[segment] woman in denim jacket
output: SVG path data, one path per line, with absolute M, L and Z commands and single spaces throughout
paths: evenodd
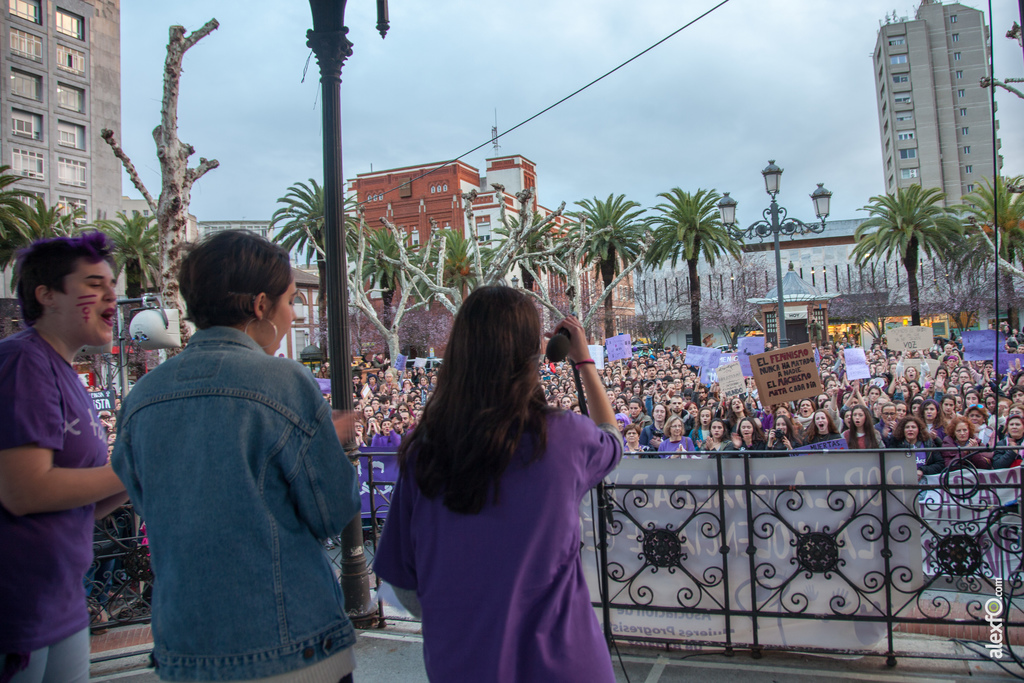
M 320 541 L 339 534 L 360 508 L 356 474 L 338 439 L 350 439 L 355 416 L 346 416 L 333 425 L 331 410 L 310 373 L 294 361 L 273 357 L 293 320 L 294 283 L 287 252 L 263 239 L 241 231 L 227 231 L 204 241 L 183 260 L 179 283 L 192 321 L 200 328 L 183 352 L 142 377 L 124 401 L 113 462 L 148 530 L 154 575 L 152 628 L 157 672 L 163 680 L 253 680 L 275 676 L 274 681 L 349 681 L 354 667 L 351 647 L 356 641 L 339 586 Z

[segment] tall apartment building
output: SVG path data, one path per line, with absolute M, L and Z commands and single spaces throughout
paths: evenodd
M 983 12 L 958 3 L 943 4 L 933 0 L 922 0 L 913 20 L 888 16 L 879 31 L 873 57 L 885 187 L 887 194 L 917 182 L 927 188 L 940 188 L 947 194 L 947 205 L 959 203 L 962 196 L 973 191 L 982 179 L 993 177 L 992 112 L 988 90 L 980 86 L 981 78 L 988 76 L 987 49 L 989 38 Z
M 104 127 L 113 130 L 120 138 L 120 45 L 119 0 L 3 0 L 6 6 L 0 16 L 3 40 L 0 55 L 2 115 L 0 119 L 0 161 L 24 178 L 14 186 L 31 192 L 51 205 L 59 203 L 85 210 L 84 222 L 113 217 L 121 207 L 121 166 L 101 137 Z

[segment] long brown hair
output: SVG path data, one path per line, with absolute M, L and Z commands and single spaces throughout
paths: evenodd
M 414 454 L 415 481 L 427 498 L 442 496 L 444 505 L 455 513 L 476 514 L 492 499 L 498 503 L 501 479 L 525 435 L 533 444 L 526 463 L 540 459 L 546 445 L 546 414 L 551 412 L 545 400 L 538 369 L 540 349 L 540 321 L 535 307 L 527 297 L 511 288 L 498 286 L 478 288 L 465 300 L 454 321 L 434 394 L 425 406 L 420 424 L 399 447 L 398 458 L 403 474 L 408 474 L 410 460 Z

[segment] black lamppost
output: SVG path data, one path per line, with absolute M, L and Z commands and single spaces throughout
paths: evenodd
M 353 43 L 347 39 L 348 28 L 344 24 L 344 13 L 347 0 L 310 0 L 314 28 L 307 32 L 307 44 L 315 54 L 320 68 L 321 82 L 324 182 L 324 245 L 326 265 L 326 305 L 332 405 L 335 409 L 353 410 L 352 381 L 347 320 L 348 300 L 344 228 L 344 201 L 345 191 L 342 167 L 341 115 L 340 96 L 341 72 L 344 62 L 352 53 Z M 363 548 L 361 515 L 357 514 L 342 533 L 342 587 L 347 611 L 356 626 L 367 627 L 377 620 L 370 598 L 368 573 Z M 377 0 L 378 19 L 377 28 L 383 39 L 389 26 L 386 0 Z
M 773 235 L 777 278 L 777 340 L 780 348 L 788 345 L 785 330 L 785 322 L 783 284 L 779 235 L 783 234 L 791 237 L 809 233 L 821 233 L 825 229 L 832 193 L 825 188 L 822 183 L 818 183 L 817 188 L 810 196 L 813 201 L 816 215 L 820 220 L 820 224 L 808 224 L 794 218 L 788 218 L 787 210 L 777 204 L 776 197 L 780 189 L 780 182 L 783 169 L 777 166 L 774 160 L 770 160 L 768 166 L 762 171 L 767 192 L 771 198 L 770 207 L 763 212 L 763 220 L 758 221 L 744 229 L 739 229 L 735 226 L 737 202 L 726 192 L 718 205 L 722 220 L 733 239 L 742 240 L 755 236 L 761 240 L 770 235 Z

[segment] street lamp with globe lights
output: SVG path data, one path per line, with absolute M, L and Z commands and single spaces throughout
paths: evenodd
M 783 284 L 779 238 L 780 234 L 792 237 L 805 234 L 823 232 L 826 226 L 826 219 L 830 211 L 830 201 L 832 194 L 820 182 L 810 196 L 813 202 L 816 216 L 821 220 L 819 224 L 809 224 L 794 218 L 789 218 L 786 209 L 777 204 L 776 197 L 780 190 L 780 183 L 783 169 L 777 166 L 774 160 L 770 160 L 768 165 L 762 172 L 767 192 L 772 199 L 769 208 L 764 210 L 762 219 L 744 229 L 736 228 L 736 208 L 738 203 L 726 191 L 718 205 L 722 221 L 733 239 L 744 240 L 756 236 L 760 241 L 771 235 L 773 239 L 776 264 L 778 309 L 776 318 L 777 340 L 780 348 L 788 345 L 785 329 L 785 322 Z

